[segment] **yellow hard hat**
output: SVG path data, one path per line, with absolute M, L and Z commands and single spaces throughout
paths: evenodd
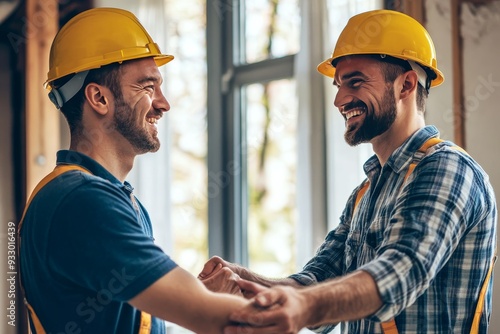
M 173 59 L 172 55 L 162 54 L 158 46 L 135 16 L 130 11 L 114 8 L 94 8 L 78 14 L 65 24 L 57 34 L 50 49 L 49 70 L 45 84 L 50 86 L 53 81 L 67 75 L 101 67 L 108 64 L 153 56 L 158 66 L 164 65 Z
M 430 86 L 433 87 L 441 84 L 444 80 L 443 74 L 437 67 L 436 53 L 432 39 L 424 27 L 417 21 L 411 17 L 400 12 L 388 10 L 375 10 L 356 15 L 349 19 L 348 23 L 341 33 L 336 44 L 331 57 L 319 64 L 317 68 L 319 72 L 326 76 L 334 78 L 335 72 L 335 61 L 344 56 L 370 54 L 386 55 L 405 60 L 414 62 L 435 73 L 435 77 L 431 79 Z

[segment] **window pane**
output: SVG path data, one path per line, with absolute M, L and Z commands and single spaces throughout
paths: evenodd
M 248 208 L 248 223 L 249 267 L 259 273 L 274 277 L 282 277 L 295 271 L 295 256 L 296 197 L 296 181 L 297 147 L 296 142 L 297 104 L 294 80 L 282 80 L 264 84 L 253 84 L 245 87 L 243 96 L 245 100 L 247 144 Z
M 336 41 L 341 31 L 347 23 L 350 17 L 363 12 L 375 9 L 380 9 L 383 5 L 383 0 L 327 0 L 328 12 L 330 26 L 328 31 L 332 41 Z
M 271 58 L 281 57 L 287 55 L 296 53 L 299 49 L 299 35 L 300 21 L 298 0 L 253 0 L 249 1 L 244 1 L 244 30 L 241 37 L 244 42 L 240 44 L 243 50 L 240 50 L 242 57 L 241 62 L 246 63 L 251 63 Z

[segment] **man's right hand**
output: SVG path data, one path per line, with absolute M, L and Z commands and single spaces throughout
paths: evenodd
M 210 290 L 214 292 L 221 293 L 227 293 L 240 296 L 243 296 L 242 292 L 237 283 L 236 283 L 239 278 L 239 276 L 232 271 L 228 267 L 224 267 L 219 263 L 212 269 L 208 275 L 199 275 L 198 277 L 203 284 Z
M 202 270 L 198 276 L 199 279 L 202 280 L 207 278 L 214 274 L 221 268 L 226 267 L 230 269 L 233 272 L 239 275 L 240 273 L 239 274 L 238 266 L 234 264 L 224 260 L 220 257 L 216 256 L 214 256 L 208 260 L 205 264 Z

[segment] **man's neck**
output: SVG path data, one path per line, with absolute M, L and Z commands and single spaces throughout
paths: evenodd
M 101 165 L 114 176 L 123 183 L 133 166 L 135 155 L 129 152 L 125 152 L 114 149 L 105 144 L 97 145 L 91 145 L 93 144 L 85 145 L 73 144 L 73 141 L 69 149 L 85 154 Z
M 425 126 L 423 120 L 419 121 L 417 120 L 412 124 L 407 123 L 406 126 L 402 126 L 395 123 L 387 131 L 371 140 L 372 147 L 379 160 L 382 167 L 387 161 L 393 152 L 399 147 L 410 137 L 417 131 Z

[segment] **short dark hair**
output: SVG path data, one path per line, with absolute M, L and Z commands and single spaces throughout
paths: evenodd
M 90 70 L 81 89 L 69 100 L 61 107 L 61 111 L 67 120 L 70 130 L 72 136 L 79 136 L 80 126 L 82 118 L 83 106 L 85 99 L 84 91 L 86 86 L 90 83 L 96 83 L 104 86 L 110 89 L 115 98 L 121 96 L 120 75 L 120 63 L 113 63 L 99 68 Z M 62 86 L 72 78 L 75 74 L 70 74 L 54 81 L 52 85 L 54 88 L 58 88 Z
M 389 56 L 382 57 L 376 54 L 375 59 L 379 60 L 383 65 L 383 71 L 385 78 L 386 82 L 392 82 L 400 75 L 408 71 L 412 70 L 410 64 L 405 60 Z M 426 101 L 428 97 L 428 90 L 419 83 L 418 82 L 417 87 L 416 102 L 418 111 L 425 113 L 425 109 Z M 430 74 L 429 71 L 424 68 L 428 76 L 434 73 Z

